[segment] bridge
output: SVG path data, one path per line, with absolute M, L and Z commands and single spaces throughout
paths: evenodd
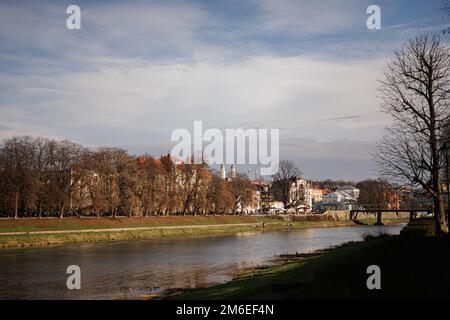
M 350 210 L 350 220 L 357 221 L 357 217 L 359 213 L 371 214 L 375 214 L 377 219 L 375 225 L 384 225 L 382 221 L 382 213 L 395 213 L 398 217 L 399 213 L 409 213 L 409 222 L 415 219 L 419 213 L 425 213 L 428 215 L 433 215 L 433 209 L 429 208 L 400 208 L 390 209 L 382 208 L 384 209 L 378 208 L 367 208 L 362 206 L 359 208 Z

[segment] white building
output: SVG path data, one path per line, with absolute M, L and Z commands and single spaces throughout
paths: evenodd
M 339 209 L 343 209 L 350 210 L 354 207 L 357 202 L 359 195 L 359 189 L 352 186 L 342 186 L 335 191 L 328 194 L 322 196 L 322 204 L 326 206 L 333 206 Z
M 290 202 L 297 202 L 295 198 L 302 199 L 298 204 L 295 209 L 296 212 L 307 213 L 311 212 L 312 208 L 312 189 L 309 183 L 305 180 L 300 177 L 296 177 L 292 182 L 291 186 L 290 197 L 291 197 Z
M 339 191 L 344 192 L 348 194 L 352 197 L 356 199 L 360 198 L 359 197 L 360 190 L 357 188 L 350 185 L 345 185 L 340 187 L 335 191 Z

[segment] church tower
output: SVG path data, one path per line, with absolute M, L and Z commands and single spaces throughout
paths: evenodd
M 236 179 L 236 169 L 234 165 L 234 164 L 231 165 L 230 178 L 234 179 L 235 177 Z
M 220 176 L 223 180 L 224 179 L 226 178 L 226 174 L 224 164 L 221 164 L 220 171 Z

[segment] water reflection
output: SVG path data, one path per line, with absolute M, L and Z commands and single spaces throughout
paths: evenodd
M 298 252 L 302 253 L 337 245 L 349 241 L 360 241 L 363 235 L 387 233 L 398 234 L 403 225 L 396 226 L 368 227 L 364 226 L 331 228 L 313 228 L 298 230 L 271 232 L 246 232 L 233 235 L 185 239 L 168 239 L 111 243 L 71 245 L 62 247 L 40 248 L 13 250 L 4 250 L 0 252 L 0 299 L 93 299 L 138 298 L 143 295 L 171 288 L 191 288 L 229 281 L 233 272 L 247 268 L 265 264 L 277 254 Z M 79 265 L 82 272 L 82 290 L 66 290 L 66 267 L 72 264 Z

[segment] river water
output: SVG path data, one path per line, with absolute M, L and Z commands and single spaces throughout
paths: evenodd
M 286 253 L 304 253 L 341 244 L 345 242 L 362 240 L 362 236 L 369 234 L 376 235 L 384 233 L 398 234 L 404 224 L 386 226 L 360 226 L 329 228 L 312 228 L 287 231 L 253 232 L 245 232 L 236 234 L 195 238 L 150 240 L 121 242 L 77 244 L 56 247 L 0 250 L 0 299 L 108 299 L 139 298 L 147 294 L 158 293 L 168 289 L 200 287 L 230 281 L 234 272 L 250 267 L 269 264 L 275 255 Z M 69 265 L 78 265 L 81 270 L 81 290 L 68 290 L 66 284 L 67 277 L 66 270 Z

